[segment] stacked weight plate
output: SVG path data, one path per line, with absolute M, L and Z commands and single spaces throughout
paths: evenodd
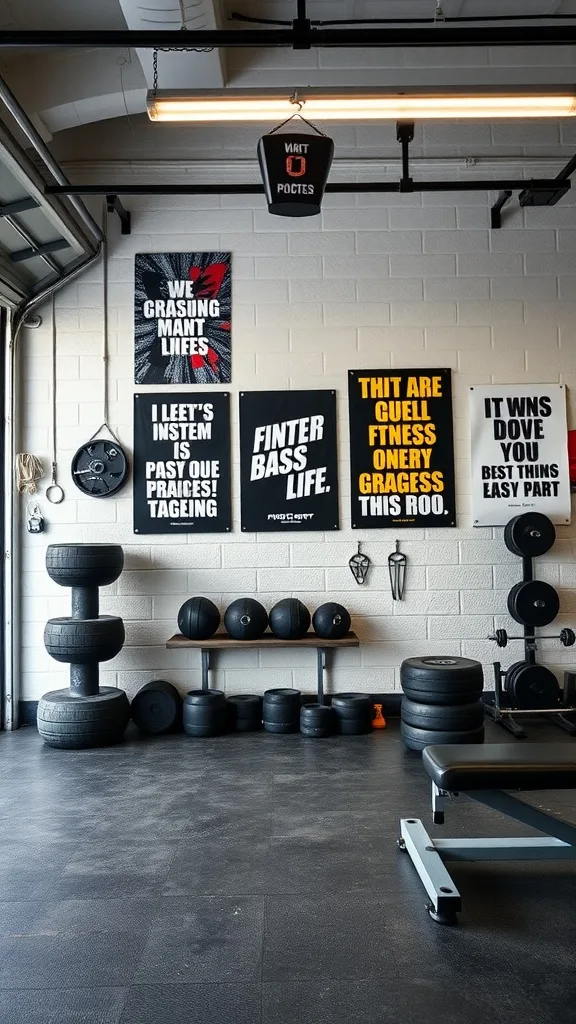
M 409 749 L 420 750 L 430 744 L 481 743 L 484 739 L 484 707 L 480 699 L 483 687 L 483 675 L 481 663 L 472 660 L 456 657 L 437 657 L 408 658 L 401 665 L 401 684 L 404 692 L 401 711 L 401 733 L 404 743 Z
M 508 610 L 513 619 L 526 628 L 526 633 L 533 634 L 535 628 L 549 625 L 556 617 L 559 611 L 559 600 L 556 590 L 549 584 L 532 578 L 532 559 L 546 553 L 554 544 L 556 537 L 554 525 L 547 516 L 536 512 L 529 512 L 512 518 L 504 528 L 504 540 L 507 548 L 514 554 L 523 558 L 524 579 L 512 587 L 507 599 Z M 504 688 L 511 707 L 526 710 L 553 708 L 560 701 L 560 689 L 555 674 L 544 666 L 531 661 L 523 660 L 514 663 L 506 672 Z

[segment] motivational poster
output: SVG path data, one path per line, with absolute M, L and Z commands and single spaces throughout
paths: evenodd
M 472 513 L 475 526 L 503 526 L 513 517 L 528 511 L 537 511 L 545 514 L 555 523 L 569 523 L 571 514 L 566 405 L 566 388 L 562 385 L 546 384 L 542 385 L 523 384 L 519 385 L 483 385 L 470 387 L 472 499 Z
M 324 390 L 304 391 L 248 392 L 240 393 L 241 497 L 241 522 L 243 531 L 334 530 L 339 529 L 336 415 L 336 396 L 334 391 Z
M 134 395 L 134 533 L 146 534 L 226 532 L 231 529 L 230 401 L 228 392 L 178 393 L 161 392 Z
M 231 253 L 211 252 L 138 253 L 135 258 L 135 381 L 136 385 L 230 383 L 231 377 Z
M 401 370 L 349 370 L 350 463 L 351 469 L 351 524 L 353 529 L 403 527 L 448 527 L 456 525 L 451 375 L 451 370 L 434 368 Z

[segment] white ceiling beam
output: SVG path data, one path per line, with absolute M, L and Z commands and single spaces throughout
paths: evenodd
M 221 27 L 219 0 L 119 0 L 128 28 L 144 30 L 158 29 L 160 46 L 162 30 L 173 30 L 179 28 L 201 30 L 213 30 Z M 208 52 L 158 52 L 159 87 L 163 89 L 222 88 L 225 84 L 224 58 L 222 52 L 217 49 Z M 153 87 L 153 51 L 138 49 L 137 52 L 149 90 Z M 185 45 L 185 31 L 182 31 L 183 43 Z

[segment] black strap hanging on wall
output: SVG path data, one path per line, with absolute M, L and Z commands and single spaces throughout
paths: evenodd
M 126 454 L 116 434 L 109 424 L 109 396 L 108 363 L 109 342 L 108 333 L 108 248 L 107 207 L 105 202 L 103 213 L 103 330 L 103 422 L 87 442 L 78 449 L 73 458 L 71 468 L 73 481 L 81 491 L 93 497 L 106 497 L 115 493 L 126 483 L 128 475 L 128 462 Z M 112 442 L 98 436 L 105 430 L 111 436 Z

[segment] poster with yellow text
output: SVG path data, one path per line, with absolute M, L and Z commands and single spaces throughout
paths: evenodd
M 349 370 L 350 459 L 351 467 L 351 524 L 354 529 L 402 527 L 452 527 L 456 524 L 451 379 L 451 369 Z

